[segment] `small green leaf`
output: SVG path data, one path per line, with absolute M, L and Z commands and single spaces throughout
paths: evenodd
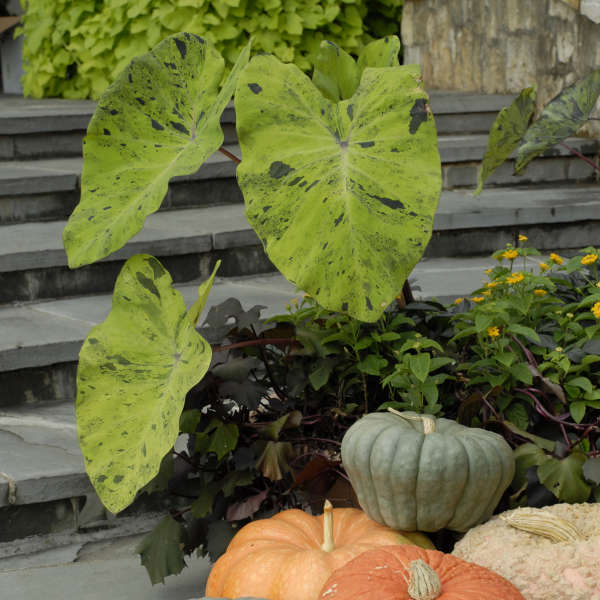
M 527 481 L 526 472 L 532 466 L 538 466 L 547 461 L 550 457 L 541 449 L 533 443 L 525 443 L 515 449 L 514 454 L 516 468 L 515 473 L 511 487 L 514 489 L 520 489 Z
M 573 134 L 585 123 L 594 107 L 600 93 L 600 69 L 596 69 L 582 80 L 571 85 L 558 94 L 545 108 L 537 121 L 526 132 L 517 154 L 516 173 L 520 173 L 530 161 L 537 156 Z
M 526 408 L 519 402 L 512 402 L 505 412 L 505 415 L 507 419 L 521 429 L 527 430 L 529 425 L 529 417 Z
M 236 531 L 228 521 L 222 520 L 212 522 L 208 524 L 206 551 L 208 552 L 210 558 L 214 563 L 225 551 Z
M 320 46 L 319 52 L 315 60 L 315 65 L 312 79 L 313 83 L 321 92 L 325 98 L 334 102 L 347 99 L 353 96 L 359 84 L 360 78 L 360 73 L 354 60 L 348 53 L 332 42 L 324 40 Z
M 188 314 L 191 321 L 196 327 L 200 316 L 203 311 L 215 278 L 217 272 L 221 264 L 221 260 L 217 260 L 217 261 L 210 277 L 199 285 L 198 292 L 199 297 L 189 310 Z
M 554 452 L 555 446 L 554 442 L 536 435 L 529 433 L 529 432 L 518 427 L 509 421 L 503 421 L 503 425 L 511 431 L 516 434 L 520 436 L 533 442 L 536 446 L 549 452 Z
M 226 498 L 232 495 L 236 487 L 251 485 L 255 478 L 254 472 L 248 471 L 233 471 L 228 473 L 222 482 L 222 490 Z
M 539 336 L 536 331 L 529 327 L 513 323 L 514 324 L 509 325 L 507 329 L 509 332 L 524 336 L 525 337 L 538 343 L 540 340 Z
M 488 328 L 492 323 L 495 320 L 496 316 L 487 314 L 477 313 L 475 316 L 475 328 L 477 333 L 480 333 Z
M 226 424 L 217 419 L 213 419 L 212 424 L 207 428 L 206 433 L 211 433 L 210 442 L 207 452 L 215 452 L 219 460 L 236 448 L 239 433 L 237 425 L 230 423 Z
M 592 393 L 593 389 L 592 383 L 588 378 L 581 376 L 567 380 L 565 384 L 575 387 L 577 387 L 589 393 Z
M 585 415 L 587 407 L 586 402 L 582 401 L 576 401 L 570 403 L 569 408 L 570 413 L 573 419 L 577 423 L 581 423 Z
M 220 488 L 220 486 L 214 482 L 210 483 L 201 488 L 196 499 L 191 506 L 191 511 L 194 517 L 199 519 L 203 518 L 211 512 L 213 507 L 214 499 Z
M 136 552 L 141 555 L 141 563 L 146 568 L 152 584 L 163 583 L 166 576 L 180 573 L 186 565 L 184 558 L 183 546 L 185 532 L 183 526 L 170 516 L 165 516 L 152 531 L 143 538 L 136 548 Z
M 494 358 L 500 363 L 506 367 L 510 367 L 514 362 L 517 357 L 515 353 L 511 352 L 500 352 L 494 354 Z
M 477 195 L 481 192 L 484 183 L 495 170 L 499 166 L 503 163 L 517 147 L 521 141 L 527 129 L 535 108 L 536 86 L 522 89 L 519 95 L 510 106 L 502 109 L 493 124 L 489 135 L 487 152 L 484 156 L 478 178 L 478 185 L 473 195 Z
M 395 67 L 399 66 L 399 54 L 401 47 L 400 39 L 395 35 L 390 35 L 378 40 L 375 40 L 364 46 L 359 55 L 357 63 L 358 69 L 361 74 L 366 67 Z
M 164 455 L 170 450 L 178 436 L 180 416 L 188 390 L 200 380 L 208 369 L 212 353 L 210 345 L 196 332 L 187 315 L 182 295 L 172 287 L 171 277 L 158 260 L 148 255 L 136 255 L 125 263 L 115 285 L 112 310 L 105 322 L 92 328 L 81 350 L 77 376 L 76 409 L 79 441 L 89 477 L 103 503 L 111 512 L 119 512 L 132 502 L 137 491 L 156 475 Z
M 408 362 L 411 372 L 421 383 L 425 382 L 429 374 L 431 357 L 428 353 L 420 353 L 415 355 L 409 355 Z
M 319 366 L 309 374 L 309 380 L 314 390 L 317 391 L 327 384 L 334 365 L 330 362 L 323 361 Z
M 533 380 L 532 374 L 528 368 L 526 364 L 520 363 L 511 366 L 510 371 L 511 373 L 517 380 L 527 384 L 527 385 L 531 385 Z
M 357 368 L 363 373 L 371 375 L 380 375 L 382 369 L 386 367 L 388 363 L 387 359 L 380 356 L 374 355 L 369 355 L 364 359 L 357 363 Z
M 541 483 L 557 497 L 560 501 L 571 503 L 586 502 L 590 496 L 591 488 L 583 481 L 582 474 L 582 466 L 586 459 L 585 455 L 578 453 L 574 453 L 561 460 L 551 458 L 546 462 L 538 467 L 537 474 Z

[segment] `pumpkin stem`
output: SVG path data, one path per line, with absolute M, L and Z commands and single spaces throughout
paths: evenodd
M 420 415 L 407 415 L 388 406 L 387 410 L 392 413 L 404 419 L 409 420 L 418 421 L 422 421 L 424 430 L 424 435 L 427 435 L 436 431 L 436 423 L 434 418 L 430 416 Z
M 324 504 L 323 521 L 323 544 L 321 545 L 321 549 L 326 552 L 332 552 L 335 548 L 333 533 L 333 507 L 330 501 L 326 499 Z
M 409 573 L 409 579 L 406 578 L 402 572 L 401 574 L 408 586 L 407 590 L 409 597 L 413 600 L 435 600 L 442 594 L 442 586 L 440 578 L 434 569 L 427 563 L 421 559 L 411 560 L 408 567 L 401 561 L 402 565 Z
M 504 515 L 500 515 L 500 518 L 513 527 L 527 532 L 545 537 L 555 542 L 570 542 L 583 540 L 585 537 L 572 523 L 547 511 L 541 510 L 523 508 L 514 511 L 510 514 Z

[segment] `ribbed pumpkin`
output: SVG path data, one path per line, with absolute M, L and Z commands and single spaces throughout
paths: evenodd
M 398 530 L 434 532 L 444 528 L 462 532 L 490 517 L 514 475 L 515 465 L 511 448 L 500 435 L 478 428 L 465 427 L 452 420 L 408 412 L 393 411 L 367 414 L 352 425 L 343 437 L 341 451 L 342 461 L 363 510 L 374 520 Z
M 411 534 L 412 541 L 400 533 L 374 522 L 358 509 L 346 508 L 333 509 L 330 503 L 326 502 L 324 515 L 312 516 L 300 510 L 292 509 L 281 512 L 268 519 L 257 520 L 246 525 L 233 537 L 226 551 L 216 562 L 210 573 L 205 592 L 206 596 L 227 597 L 252 596 L 263 597 L 273 600 L 317 600 L 321 587 L 332 572 L 366 550 L 386 545 L 420 543 L 431 547 L 429 540 L 421 534 Z
M 334 572 L 323 586 L 319 600 L 498 600 L 525 600 L 521 593 L 507 580 L 490 570 L 435 550 L 426 550 L 412 546 L 392 546 L 374 549 L 359 556 Z

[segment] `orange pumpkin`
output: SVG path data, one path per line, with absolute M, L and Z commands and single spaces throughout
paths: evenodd
M 392 546 L 374 549 L 357 557 L 333 573 L 322 588 L 319 600 L 421 600 L 525 600 L 521 593 L 507 580 L 490 570 L 435 550 L 428 550 L 410 546 Z
M 389 528 L 373 521 L 359 509 L 347 508 L 334 509 L 327 500 L 324 514 L 316 517 L 297 509 L 286 510 L 270 518 L 252 522 L 241 528 L 231 541 L 225 553 L 216 562 L 209 575 L 205 595 L 209 596 L 234 598 L 242 596 L 253 596 L 277 600 L 316 600 L 323 585 L 332 572 L 360 554 L 373 548 L 398 544 L 418 543 L 432 547 L 428 539 L 421 534 L 409 534 L 412 540 Z

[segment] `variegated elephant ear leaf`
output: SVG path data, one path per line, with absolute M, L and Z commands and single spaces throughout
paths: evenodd
M 485 182 L 496 169 L 508 159 L 511 154 L 519 145 L 528 127 L 535 108 L 536 86 L 522 89 L 519 95 L 510 106 L 502 109 L 492 125 L 488 141 L 488 147 L 478 174 L 478 185 L 473 195 L 478 195 L 482 190 Z
M 105 322 L 92 328 L 81 350 L 77 375 L 77 392 L 76 407 L 79 441 L 89 477 L 104 505 L 113 512 L 121 511 L 134 500 L 136 493 L 158 473 L 162 459 L 174 444 L 179 432 L 179 421 L 187 391 L 200 380 L 208 369 L 212 354 L 211 347 L 196 331 L 187 313 L 181 294 L 172 287 L 171 277 L 157 259 L 147 255 L 136 255 L 126 262 L 116 282 L 112 309 Z
M 600 95 L 600 69 L 597 69 L 582 80 L 566 88 L 546 106 L 540 116 L 529 128 L 525 134 L 523 142 L 518 151 L 515 172 L 519 173 L 537 156 L 575 133 L 588 119 Z
M 352 98 L 335 104 L 325 98 L 299 69 L 268 56 L 254 57 L 239 79 L 235 98 L 238 136 L 244 157 L 236 174 L 246 202 L 246 216 L 264 244 L 267 254 L 282 274 L 329 310 L 344 311 L 361 320 L 374 322 L 401 290 L 403 283 L 424 252 L 430 236 L 441 189 L 441 169 L 435 127 L 417 67 L 365 68 L 358 89 Z
M 142 228 L 146 217 L 158 209 L 166 193 L 169 180 L 174 176 L 194 173 L 223 143 L 220 116 L 231 98 L 239 73 L 249 59 L 249 46 L 244 49 L 220 92 L 219 88 L 224 70 L 224 60 L 209 41 L 189 33 L 181 33 L 167 38 L 151 51 L 133 60 L 101 97 L 85 138 L 81 201 L 72 214 L 63 233 L 63 239 L 71 268 L 97 261 L 121 247 Z

